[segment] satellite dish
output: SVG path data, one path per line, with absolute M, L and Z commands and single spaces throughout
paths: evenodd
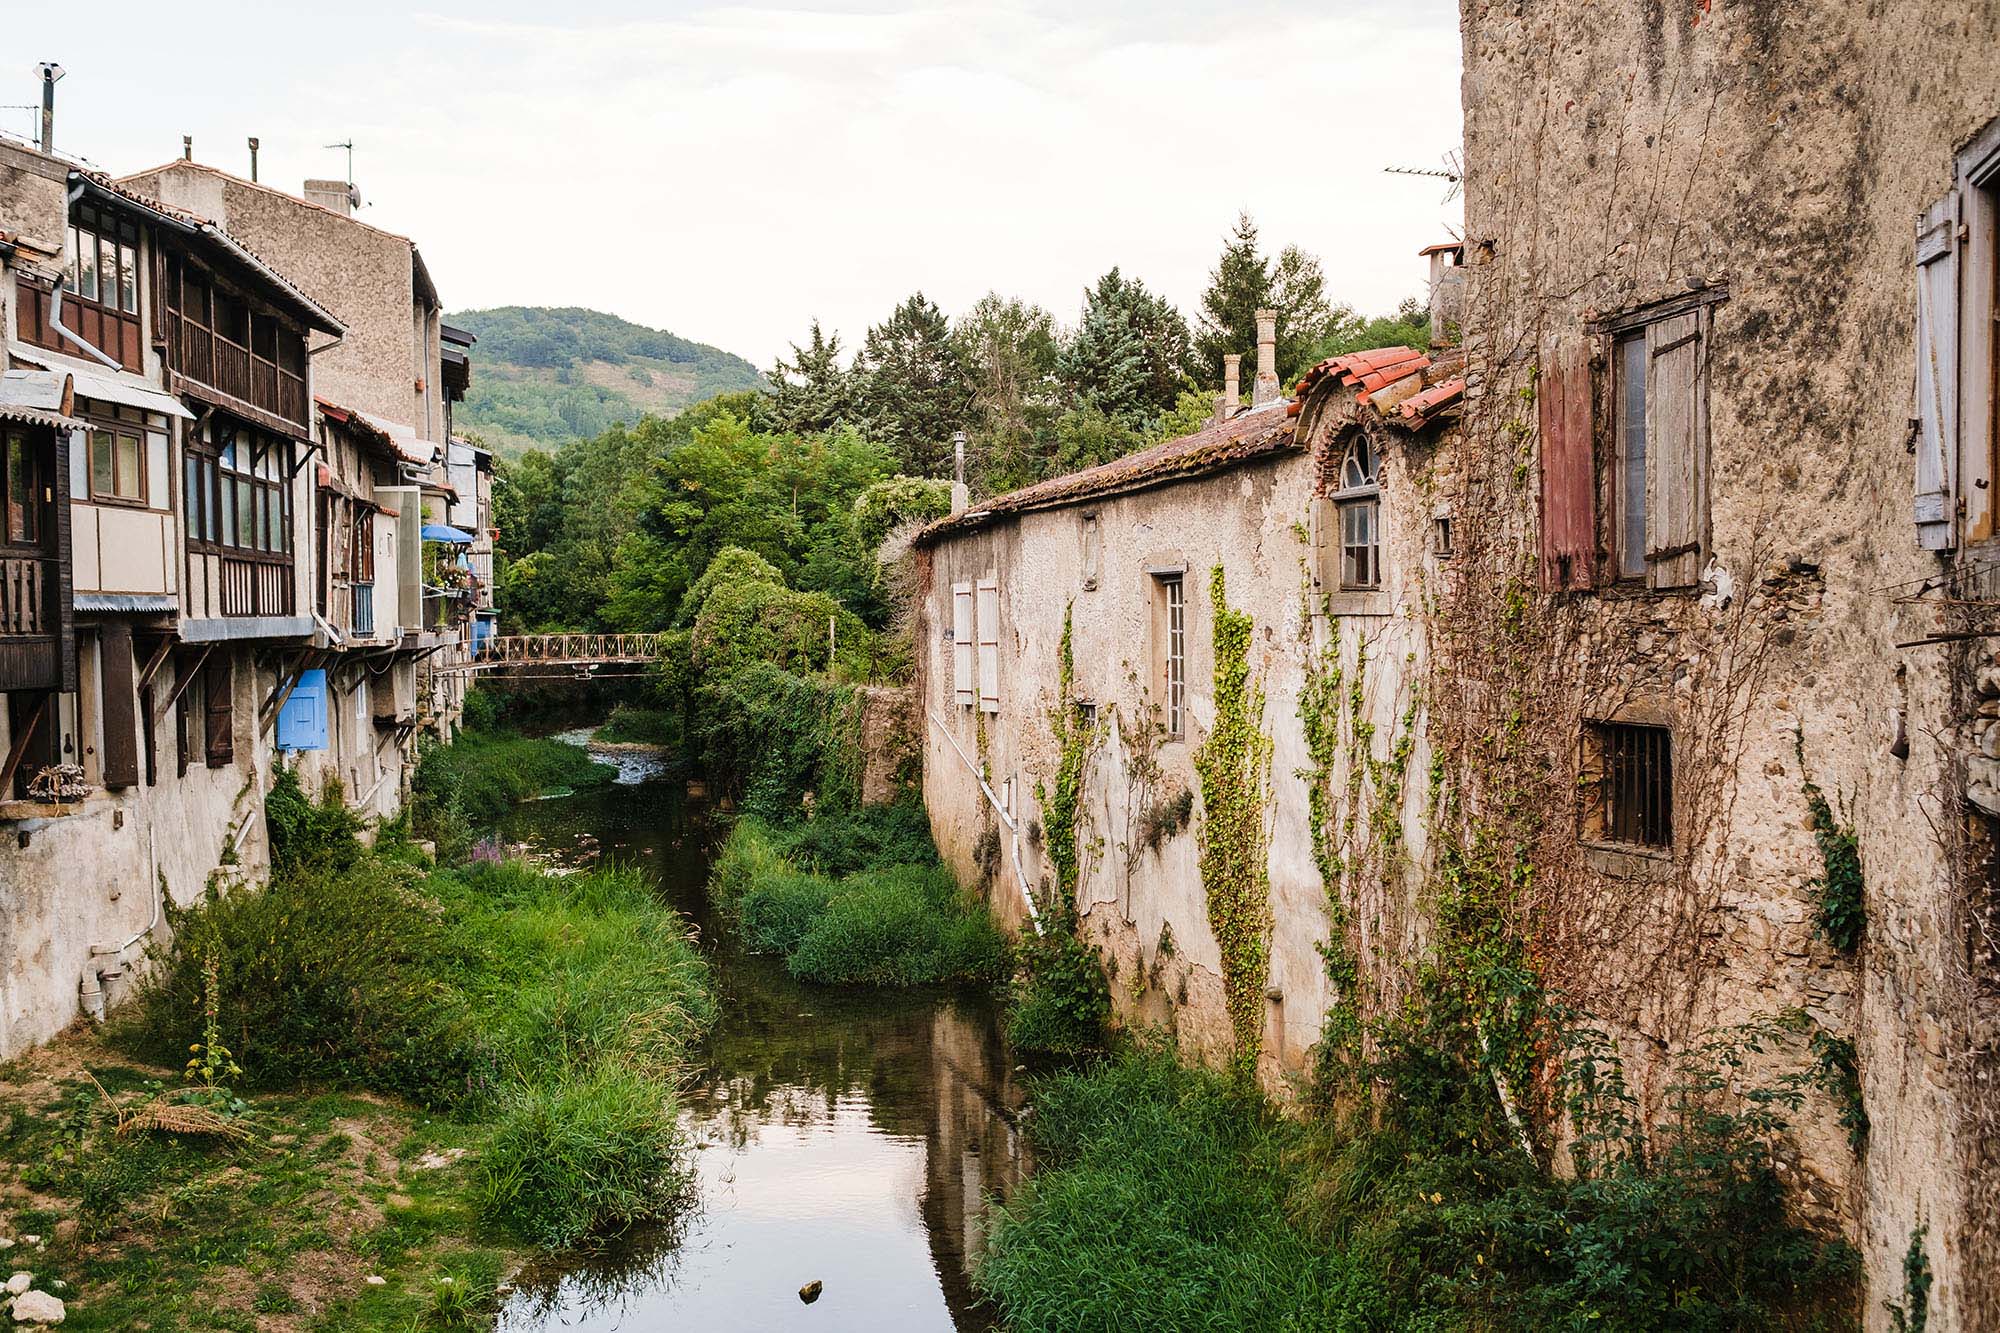
M 354 184 L 350 183 L 348 187 L 348 199 L 351 210 L 358 211 L 363 205 L 363 199 L 358 189 Z

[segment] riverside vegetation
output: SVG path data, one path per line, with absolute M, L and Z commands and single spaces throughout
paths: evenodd
M 68 1286 L 70 1327 L 381 1329 L 466 1326 L 487 1321 L 503 1275 L 531 1250 L 586 1245 L 677 1207 L 690 1180 L 676 1115 L 678 1071 L 715 1014 L 711 988 L 686 926 L 636 872 L 613 868 L 562 877 L 488 858 L 435 866 L 393 825 L 365 849 L 336 791 L 314 803 L 285 772 L 267 800 L 275 866 L 269 884 L 214 893 L 176 916 L 150 982 L 101 1035 L 66 1039 L 18 1064 L 0 1095 L 7 1171 L 0 1202 L 12 1232 L 45 1235 L 35 1270 Z M 521 787 L 521 745 L 478 734 L 425 757 L 426 811 L 456 821 Z M 536 780 L 590 776 L 545 761 Z

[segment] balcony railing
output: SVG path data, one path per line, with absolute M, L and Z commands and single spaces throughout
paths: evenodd
M 47 561 L 37 558 L 0 558 L 0 635 L 38 635 L 48 633 L 49 627 L 44 605 L 47 580 Z
M 222 613 L 226 616 L 290 616 L 294 609 L 293 568 L 290 560 L 248 559 L 224 554 L 220 559 L 222 588 Z

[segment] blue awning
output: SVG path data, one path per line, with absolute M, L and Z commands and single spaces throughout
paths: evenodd
M 440 524 L 428 524 L 421 529 L 422 540 L 456 544 L 471 544 L 475 539 L 472 534 L 448 525 Z

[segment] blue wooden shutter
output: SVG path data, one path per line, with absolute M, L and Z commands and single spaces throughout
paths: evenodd
M 315 669 L 304 672 L 281 709 L 277 723 L 277 748 L 285 750 L 324 750 L 328 748 L 327 684 L 325 670 Z
M 1956 190 L 1927 209 L 1918 219 L 1916 246 L 1916 463 L 1914 516 L 1920 548 L 1945 551 L 1955 546 L 1958 392 L 1959 264 L 1959 196 Z

